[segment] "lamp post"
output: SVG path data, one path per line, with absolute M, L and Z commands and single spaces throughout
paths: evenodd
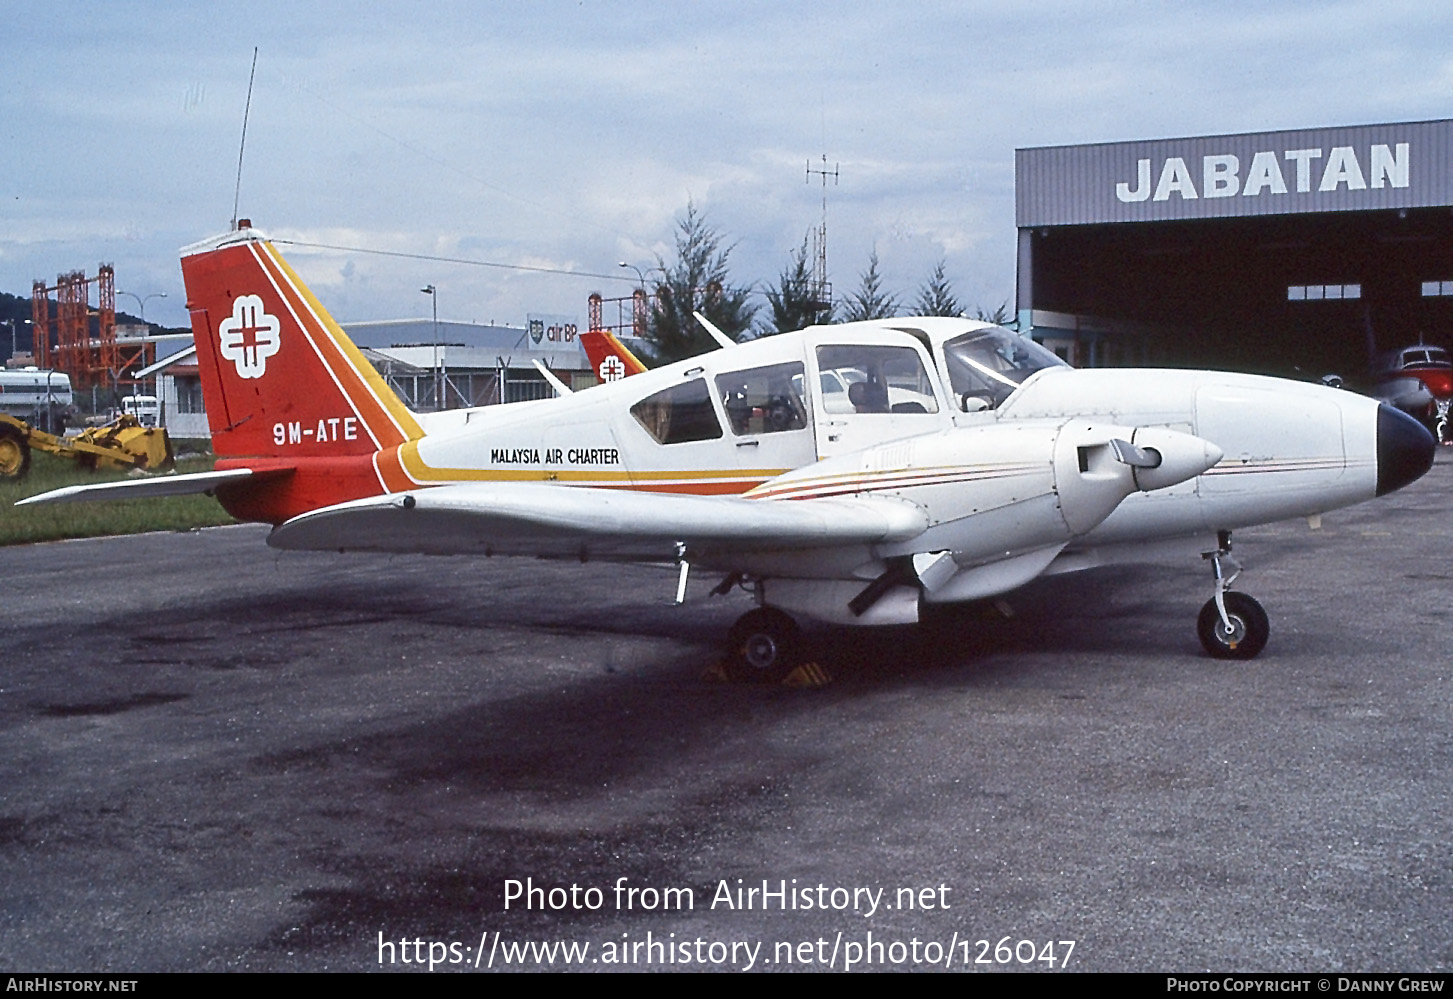
M 622 268 L 629 268 L 635 270 L 638 276 L 639 285 L 644 289 L 644 275 L 640 268 L 637 266 L 625 261 L 619 261 L 618 266 Z
M 430 284 L 419 291 L 430 296 L 432 309 L 433 335 L 433 368 L 434 372 L 435 404 L 436 410 L 444 409 L 442 394 L 442 383 L 440 365 L 438 318 L 436 285 Z
M 664 279 L 667 275 L 667 271 L 661 266 L 654 266 L 648 269 L 644 272 L 637 266 L 626 261 L 617 262 L 619 267 L 632 269 L 637 273 L 639 285 L 644 291 L 645 285 L 644 274 L 660 272 Z
M 10 355 L 12 359 L 18 351 L 16 321 L 13 317 L 2 321 L 9 326 L 12 334 L 12 350 Z M 20 321 L 26 325 L 32 325 L 34 320 L 25 319 Z
M 164 298 L 168 297 L 166 292 L 151 293 L 143 297 L 127 291 L 116 290 L 115 295 L 124 295 L 132 298 L 138 303 L 139 317 L 149 336 L 150 326 L 145 317 L 145 303 L 152 298 Z M 143 343 L 142 351 L 143 365 L 145 362 L 146 352 L 145 343 Z M 158 376 L 155 387 L 160 387 L 160 377 Z M 134 396 L 138 392 L 134 384 L 132 390 Z M 119 376 L 113 374 L 113 377 L 119 380 Z M 159 398 L 161 394 L 158 390 L 156 393 Z
M 132 298 L 137 301 L 139 309 L 139 317 L 144 325 L 149 326 L 145 318 L 144 310 L 146 301 L 155 298 L 164 298 L 168 297 L 166 292 L 152 293 L 143 297 L 127 291 L 117 290 L 115 295 L 124 295 Z

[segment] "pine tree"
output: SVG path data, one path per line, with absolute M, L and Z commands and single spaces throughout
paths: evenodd
M 770 322 L 759 326 L 759 335 L 767 335 L 798 330 L 812 325 L 831 322 L 831 306 L 824 310 L 818 307 L 824 303 L 818 302 L 812 274 L 808 264 L 809 250 L 808 240 L 805 236 L 800 250 L 793 252 L 788 266 L 781 272 L 778 285 L 766 292 L 771 312 Z
M 974 310 L 974 318 L 980 321 L 1002 326 L 1011 319 L 1011 315 L 1008 309 L 1008 303 L 1007 299 L 991 312 L 986 310 L 981 306 L 976 306 Z
M 939 261 L 930 277 L 919 290 L 918 298 L 915 304 L 918 314 L 928 316 L 960 317 L 964 314 L 952 291 L 950 283 L 945 275 L 946 263 L 943 259 Z
M 722 248 L 721 237 L 692 203 L 688 203 L 686 214 L 678 223 L 676 238 L 676 261 L 669 267 L 658 257 L 658 264 L 665 276 L 657 290 L 645 331 L 648 361 L 655 364 L 668 363 L 693 356 L 714 348 L 716 343 L 694 318 L 693 311 L 699 311 L 729 336 L 739 340 L 749 328 L 756 309 L 747 303 L 749 291 L 729 287 L 727 265 L 731 247 Z
M 897 314 L 898 304 L 895 298 L 882 291 L 878 256 L 875 248 L 870 256 L 868 269 L 861 275 L 859 289 L 846 301 L 842 317 L 844 322 L 849 322 L 890 318 Z

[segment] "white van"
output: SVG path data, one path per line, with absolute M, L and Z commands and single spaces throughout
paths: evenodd
M 122 398 L 122 413 L 136 417 L 141 426 L 148 428 L 158 427 L 160 410 L 158 399 L 153 395 L 133 395 Z

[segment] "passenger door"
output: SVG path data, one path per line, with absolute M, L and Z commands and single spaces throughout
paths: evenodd
M 805 389 L 806 379 L 805 367 L 799 359 L 718 374 L 713 381 L 727 419 L 728 435 L 733 442 L 737 466 L 744 474 L 764 481 L 786 471 L 813 463 L 816 459 L 810 403 Z
M 945 423 L 934 381 L 928 373 L 922 349 L 917 346 L 876 343 L 819 343 L 813 352 L 816 366 L 811 379 L 816 392 L 815 419 L 817 457 L 825 458 L 859 450 L 877 443 L 932 432 Z

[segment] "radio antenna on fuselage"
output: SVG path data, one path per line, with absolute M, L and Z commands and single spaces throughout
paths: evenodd
M 733 340 L 699 311 L 693 311 L 693 316 L 716 342 L 719 348 L 729 348 L 737 345 L 737 341 Z
M 255 45 L 253 55 L 242 128 L 235 190 L 234 195 L 234 211 L 230 227 L 235 231 L 237 227 L 240 199 L 240 188 L 248 118 L 250 114 L 250 107 L 258 50 Z

